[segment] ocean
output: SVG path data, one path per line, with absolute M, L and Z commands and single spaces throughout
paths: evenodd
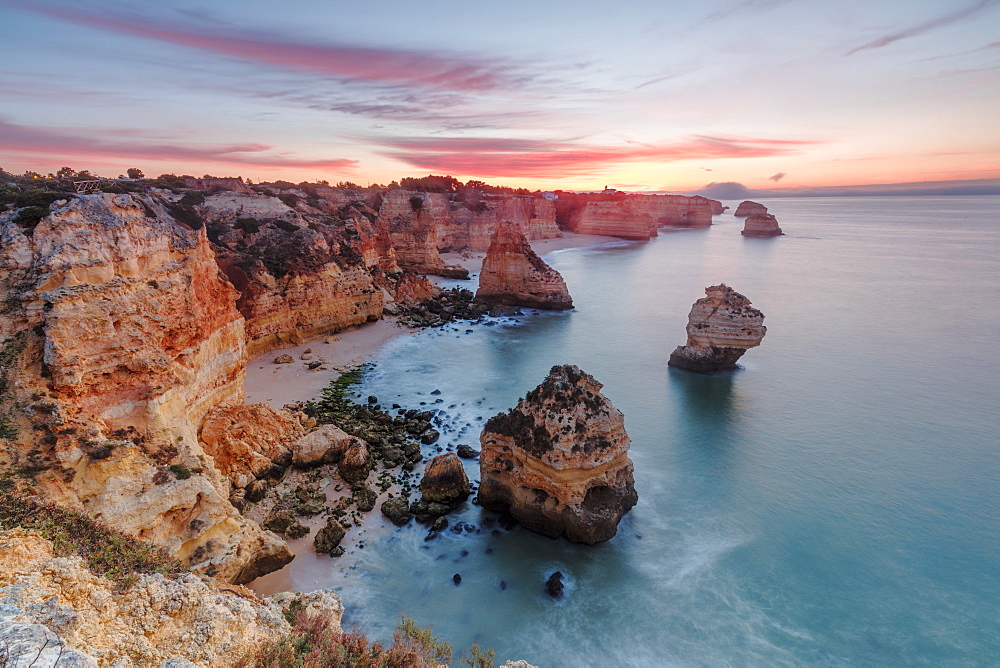
M 533 312 L 492 323 L 421 332 L 389 342 L 358 390 L 383 402 L 442 410 L 442 445 L 477 444 L 482 423 L 539 384 L 553 364 L 576 364 L 604 384 L 604 393 L 624 414 L 639 501 L 611 541 L 591 547 L 490 526 L 489 515 L 470 502 L 453 519 L 477 528 L 425 541 L 426 528 L 416 525 L 374 533 L 342 559 L 296 560 L 288 569 L 311 568 L 308 587 L 335 586 L 348 606 L 345 622 L 387 639 L 403 613 L 461 649 L 474 642 L 496 650 L 498 659 L 524 659 L 538 666 L 863 665 L 994 665 L 1000 662 L 1000 198 L 996 197 L 783 198 L 765 202 L 787 235 L 767 240 L 741 237 L 742 220 L 723 213 L 711 228 L 667 231 L 648 243 L 619 242 L 554 252 L 543 258 L 563 274 L 577 307 L 568 313 Z M 738 371 L 705 377 L 667 368 L 668 353 L 685 341 L 686 314 L 707 285 L 730 284 L 763 311 L 768 332 L 760 346 L 745 353 Z M 567 596 L 555 602 L 542 592 L 543 581 L 557 569 L 568 578 Z M 478 480 L 478 463 L 466 462 L 470 479 Z

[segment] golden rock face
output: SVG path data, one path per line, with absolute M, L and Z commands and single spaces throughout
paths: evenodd
M 706 287 L 706 296 L 696 301 L 689 314 L 686 345 L 677 347 L 669 358 L 669 365 L 697 372 L 710 372 L 736 368 L 736 362 L 748 348 L 759 346 L 766 332 L 763 313 L 752 306 L 748 298 L 723 284 Z
M 600 392 L 602 385 L 574 365 L 554 366 L 545 381 L 518 403 L 517 407 L 488 421 L 481 435 L 481 482 L 479 500 L 483 507 L 498 512 L 508 510 L 524 527 L 549 536 L 564 535 L 573 542 L 594 543 L 614 537 L 621 518 L 637 501 L 633 477 L 633 466 L 627 454 L 630 442 L 624 427 L 624 417 Z
M 479 288 L 476 294 L 476 301 L 555 310 L 564 310 L 574 307 L 563 277 L 538 257 L 517 225 L 511 221 L 504 221 L 497 228 L 483 264 Z

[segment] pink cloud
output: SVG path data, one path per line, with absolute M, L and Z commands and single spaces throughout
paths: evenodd
M 81 136 L 11 123 L 0 120 L 0 145 L 5 153 L 20 152 L 36 154 L 112 159 L 125 157 L 159 161 L 180 160 L 195 163 L 225 163 L 263 167 L 315 168 L 344 170 L 356 167 L 357 161 L 348 159 L 304 160 L 281 155 L 265 154 L 274 147 L 255 143 L 228 145 L 195 145 L 152 143 L 145 144 L 135 141 L 123 142 L 104 139 L 92 136 Z M 133 130 L 115 131 L 115 135 L 135 135 Z
M 515 74 L 512 66 L 485 59 L 401 49 L 363 47 L 349 44 L 313 44 L 252 32 L 193 31 L 170 24 L 124 16 L 105 16 L 61 7 L 25 5 L 24 7 L 46 15 L 76 23 L 261 63 L 265 63 L 287 69 L 311 71 L 343 78 L 377 83 L 459 91 L 484 91 L 515 86 L 526 81 L 528 77 Z
M 813 141 L 699 136 L 678 143 L 657 145 L 589 146 L 532 140 L 493 138 L 398 138 L 381 142 L 392 149 L 385 154 L 415 167 L 444 173 L 490 177 L 549 178 L 595 174 L 613 164 L 628 162 L 673 162 L 692 159 L 752 158 L 791 154 L 818 142 Z

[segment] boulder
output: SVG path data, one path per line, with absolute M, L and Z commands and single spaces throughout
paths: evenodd
M 402 526 L 408 523 L 413 515 L 410 510 L 407 500 L 402 497 L 394 497 L 387 500 L 382 504 L 381 509 L 382 514 L 397 526 Z
M 525 396 L 514 409 L 491 418 L 482 431 L 480 461 L 481 479 L 478 500 L 485 509 L 497 512 L 509 511 L 515 520 L 528 529 L 553 537 L 564 536 L 571 541 L 592 544 L 615 536 L 621 517 L 638 502 L 633 479 L 633 466 L 628 456 L 630 441 L 624 427 L 624 417 L 600 392 L 602 385 L 575 365 L 553 366 L 544 382 Z
M 346 533 L 346 531 L 339 521 L 331 518 L 324 527 L 320 528 L 314 539 L 314 547 L 316 552 L 320 554 L 326 554 L 330 553 L 339 546 Z
M 344 452 L 337 468 L 342 479 L 352 484 L 366 480 L 371 467 L 371 457 L 366 442 L 353 437 Z
M 724 284 L 706 287 L 706 297 L 697 300 L 690 311 L 687 328 L 687 344 L 676 348 L 671 354 L 668 362 L 669 366 L 702 373 L 707 373 L 738 368 L 736 362 L 748 349 L 759 345 L 766 332 L 761 311 L 751 307 L 747 298 Z
M 356 438 L 351 436 L 334 425 L 327 424 L 320 427 L 300 438 L 291 445 L 292 457 L 292 463 L 297 467 L 304 468 L 321 464 L 339 461 L 347 448 Z
M 453 504 L 465 499 L 470 492 L 471 486 L 460 459 L 453 453 L 446 453 L 434 457 L 428 464 L 420 484 L 422 496 L 425 501 L 447 504 Z

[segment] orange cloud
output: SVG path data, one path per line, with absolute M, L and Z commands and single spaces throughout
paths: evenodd
M 484 177 L 554 178 L 595 174 L 614 164 L 628 162 L 674 162 L 692 159 L 721 158 L 752 158 L 791 154 L 818 142 L 808 141 L 696 135 L 683 142 L 658 145 L 590 146 L 533 140 L 494 138 L 395 138 L 379 142 L 392 149 L 386 155 L 415 167 L 446 173 Z

